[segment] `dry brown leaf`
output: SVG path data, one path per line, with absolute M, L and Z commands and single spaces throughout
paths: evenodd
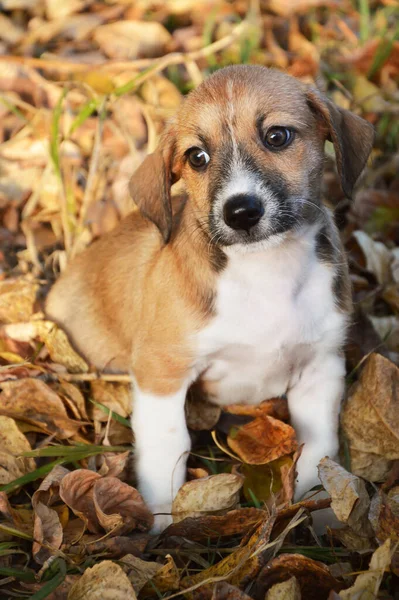
M 47 433 L 54 433 L 60 439 L 66 439 L 74 436 L 82 425 L 82 424 L 69 418 L 63 402 L 55 392 L 42 381 L 35 379 L 28 378 L 14 381 L 6 381 L 1 384 L 2 392 L 0 395 L 0 413 L 31 423 L 39 427 Z
M 160 23 L 147 21 L 133 21 L 126 20 L 104 25 L 97 28 L 94 33 L 94 38 L 105 54 L 111 58 L 122 60 L 126 59 L 131 60 L 139 57 L 155 57 L 159 56 L 164 52 L 167 45 L 171 39 L 171 35 Z
M 134 488 L 114 477 L 106 477 L 95 480 L 93 488 L 93 500 L 98 520 L 101 525 L 107 532 L 111 532 L 115 535 L 121 535 L 135 529 L 142 531 L 147 531 L 152 527 L 154 520 L 153 514 L 147 507 L 138 491 Z
M 29 321 L 34 312 L 34 305 L 39 287 L 37 283 L 26 280 L 22 279 L 8 279 L 0 282 L 0 323 L 4 323 L 9 324 L 24 321 Z
M 189 390 L 185 406 L 186 421 L 189 428 L 196 431 L 206 430 L 210 430 L 214 428 L 218 421 L 222 412 L 221 408 L 208 402 L 201 397 L 201 393 L 196 391 L 195 386 Z
M 331 575 L 327 567 L 322 563 L 299 554 L 282 554 L 269 562 L 262 570 L 255 585 L 254 594 L 257 598 L 263 597 L 264 593 L 277 583 L 283 582 L 293 577 L 297 579 L 301 592 L 302 598 L 308 600 L 319 600 L 322 598 L 326 598 L 331 590 L 340 591 L 345 585 Z
M 233 585 L 239 586 L 244 583 L 251 581 L 255 578 L 267 559 L 267 553 L 263 552 L 268 543 L 275 519 L 275 516 L 270 516 L 258 526 L 256 530 L 247 543 L 243 543 L 239 548 L 216 564 L 195 575 L 185 577 L 181 582 L 181 587 L 183 590 L 200 583 L 204 581 L 197 593 L 184 593 L 189 598 L 194 598 L 204 600 L 211 599 L 213 588 L 213 578 L 223 578 Z M 211 580 L 208 584 L 204 582 Z
M 340 598 L 343 600 L 374 600 L 377 596 L 384 572 L 389 567 L 391 560 L 391 543 L 388 538 L 382 546 L 377 549 L 373 554 L 368 571 L 357 576 L 356 580 L 353 586 L 340 592 Z
M 370 501 L 364 481 L 353 475 L 347 471 L 341 466 L 329 458 L 325 457 L 319 462 L 318 469 L 319 478 L 332 500 L 331 506 L 338 520 L 352 528 L 356 533 L 365 537 L 369 537 L 372 533 L 368 519 L 368 513 L 370 505 Z
M 42 564 L 52 556 L 61 546 L 63 535 L 63 528 L 58 513 L 49 507 L 59 499 L 59 487 L 62 480 L 70 471 L 58 464 L 45 478 L 32 497 L 32 503 L 34 514 L 34 541 L 32 549 L 33 555 L 37 563 Z
M 399 542 L 399 485 L 392 488 L 387 494 L 380 490 L 376 493 L 371 502 L 369 518 L 377 539 L 381 543 L 389 538 L 394 542 Z
M 215 513 L 228 510 L 234 508 L 238 502 L 239 498 L 239 491 L 243 484 L 243 478 L 237 475 L 222 473 L 223 474 L 213 475 L 206 478 L 190 481 L 184 484 L 179 490 L 173 502 L 172 506 L 173 522 L 177 523 L 188 517 L 200 517 L 210 513 Z
M 145 561 L 138 557 L 130 554 L 124 556 L 119 560 L 132 585 L 136 594 L 139 594 L 140 592 L 147 583 L 154 578 L 158 571 L 162 568 L 162 564 L 151 561 Z
M 250 422 L 240 427 L 231 430 L 227 440 L 229 446 L 245 463 L 258 465 L 268 463 L 280 457 L 296 451 L 298 447 L 294 430 L 291 426 L 269 416 L 262 414 Z
M 239 534 L 243 536 L 261 521 L 265 519 L 265 511 L 255 508 L 242 508 L 236 510 L 230 511 L 223 515 L 207 515 L 195 518 L 189 517 L 177 523 L 173 523 L 164 531 L 163 536 L 179 536 L 194 541 L 204 541 L 208 539 L 231 536 Z
M 353 233 L 353 236 L 360 247 L 365 258 L 366 264 L 366 269 L 375 275 L 377 281 L 381 284 L 389 283 L 392 279 L 392 274 L 390 266 L 393 259 L 392 255 L 387 247 L 381 242 L 376 242 L 368 235 L 364 231 L 358 230 Z
M 85 399 L 80 389 L 75 385 L 66 381 L 60 381 L 58 385 L 56 385 L 54 389 L 61 397 L 66 403 L 77 419 L 89 420 L 87 415 Z
M 129 450 L 125 452 L 120 452 L 114 453 L 106 452 L 99 457 L 102 462 L 101 466 L 98 470 L 98 473 L 102 476 L 124 478 L 119 476 L 121 476 L 125 469 L 128 461 L 131 454 Z
M 94 504 L 93 497 L 93 487 L 95 482 L 102 478 L 97 473 L 84 469 L 79 469 L 70 473 L 62 479 L 59 492 L 61 498 L 74 513 L 77 516 L 82 519 L 89 531 L 96 533 L 101 531 Z
M 152 580 L 145 585 L 142 591 L 143 596 L 148 597 L 155 596 L 159 597 L 159 593 L 173 592 L 179 589 L 180 581 L 180 576 L 179 571 L 172 556 L 166 554 L 166 562 L 156 574 Z
M 132 391 L 130 385 L 122 383 L 112 383 L 99 380 L 91 382 L 91 391 L 94 402 L 95 401 L 102 404 L 114 412 L 125 418 L 131 414 L 132 408 Z M 92 418 L 105 423 L 108 419 L 108 415 L 103 411 L 94 405 L 92 408 Z
M 80 579 L 73 585 L 68 594 L 68 600 L 136 600 L 136 595 L 128 578 L 121 567 L 111 561 L 105 560 L 86 570 Z
M 331 529 L 333 537 L 343 544 L 343 546 L 351 550 L 359 552 L 372 549 L 375 545 L 375 543 L 372 539 L 362 536 L 358 534 L 348 527 L 336 529 Z
M 37 467 L 33 458 L 26 458 L 21 456 L 22 453 L 31 451 L 31 447 L 25 435 L 19 430 L 17 425 L 13 419 L 6 416 L 0 416 L 0 484 L 6 484 L 32 471 Z
M 382 461 L 387 461 L 386 470 L 390 467 L 389 461 L 399 459 L 399 370 L 397 366 L 379 354 L 372 354 L 368 359 L 360 375 L 359 380 L 350 390 L 348 399 L 344 405 L 341 418 L 343 430 L 348 442 L 351 458 L 351 471 L 355 474 L 371 480 L 375 480 L 375 471 L 367 467 L 373 466 L 374 457 L 378 457 Z
M 287 400 L 284 398 L 275 398 L 264 401 L 258 405 L 229 405 L 223 408 L 224 411 L 235 415 L 249 416 L 256 417 L 264 415 L 265 416 L 271 416 L 281 421 L 287 421 L 289 417 L 288 404 Z
M 39 320 L 28 323 L 17 323 L 6 326 L 5 329 L 6 334 L 12 339 L 25 342 L 37 339 L 44 343 L 53 361 L 67 368 L 70 372 L 77 373 L 88 372 L 88 365 L 72 348 L 65 333 L 57 325 L 50 321 Z
M 214 587 L 212 596 L 211 600 L 251 600 L 249 596 L 240 590 L 236 587 L 226 582 L 218 582 Z
M 141 556 L 152 536 L 144 533 L 132 533 L 127 536 L 105 537 L 101 533 L 101 537 L 98 541 L 90 539 L 90 543 L 86 543 L 86 535 L 82 539 L 82 544 L 78 546 L 74 546 L 68 550 L 75 553 L 79 556 L 96 555 L 100 554 L 105 557 L 118 559 L 129 554 Z
M 307 11 L 312 8 L 320 6 L 333 6 L 337 4 L 337 0 L 290 0 L 282 2 L 279 0 L 269 0 L 268 5 L 268 9 L 280 16 L 287 18 L 295 14 L 299 14 Z
M 292 577 L 286 581 L 273 585 L 267 593 L 264 600 L 301 600 L 301 592 L 299 584 L 296 578 Z

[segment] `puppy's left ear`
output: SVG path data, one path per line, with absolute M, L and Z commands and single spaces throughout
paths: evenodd
M 172 231 L 171 185 L 180 178 L 173 170 L 173 164 L 175 141 L 175 134 L 172 124 L 166 130 L 161 139 L 159 145 L 153 153 L 147 156 L 143 162 L 134 173 L 129 184 L 129 191 L 135 203 L 143 216 L 155 224 L 161 234 L 165 245 L 169 242 Z
M 327 139 L 332 141 L 335 149 L 338 172 L 340 176 L 342 189 L 347 197 L 351 198 L 354 186 L 364 168 L 373 146 L 374 140 L 374 128 L 368 122 L 349 111 L 339 107 L 315 90 L 308 90 L 307 95 L 307 100 L 310 107 L 322 121 L 327 131 Z

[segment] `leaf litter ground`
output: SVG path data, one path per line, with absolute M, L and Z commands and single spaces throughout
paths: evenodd
M 183 597 L 197 599 L 349 599 L 396 598 L 399 592 L 399 317 L 399 211 L 398 96 L 399 53 L 397 6 L 393 0 L 338 2 L 326 0 L 255 1 L 235 0 L 112 1 L 3 0 L 0 23 L 0 597 L 62 600 Z M 43 301 L 52 283 L 69 260 L 133 209 L 127 188 L 129 176 L 156 144 L 165 121 L 172 116 L 185 94 L 222 65 L 245 62 L 276 67 L 320 88 L 340 106 L 354 110 L 376 126 L 376 141 L 371 160 L 352 203 L 343 198 L 328 143 L 323 195 L 334 210 L 348 254 L 356 309 L 346 351 L 349 385 L 341 416 L 341 466 L 327 459 L 320 462 L 320 479 L 330 498 L 315 496 L 297 505 L 292 504 L 295 464 L 300 452 L 284 398 L 270 400 L 257 407 L 229 406 L 225 411 L 189 398 L 186 414 L 193 439 L 187 481 L 173 503 L 174 522 L 159 538 L 148 535 L 154 518 L 135 488 L 131 449 L 129 377 L 95 373 L 70 345 L 65 334 L 43 317 Z M 311 522 L 331 504 L 330 529 L 324 537 L 316 536 Z

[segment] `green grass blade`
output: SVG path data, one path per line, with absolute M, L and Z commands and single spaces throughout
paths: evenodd
M 0 567 L 0 575 L 7 577 L 13 577 L 19 580 L 26 582 L 35 582 L 36 580 L 34 571 L 26 570 L 15 569 L 11 567 Z
M 91 99 L 84 105 L 78 114 L 73 121 L 69 131 L 69 136 L 73 133 L 96 111 L 100 104 L 100 101 L 96 99 Z
M 63 446 L 61 445 L 42 448 L 23 453 L 21 456 L 34 458 L 41 457 L 63 457 L 70 461 L 82 460 L 84 458 L 89 458 L 89 457 L 108 452 L 124 452 L 132 449 L 128 446 L 111 446 L 85 445 L 72 446 Z
M 58 573 L 51 579 L 44 584 L 38 592 L 29 597 L 32 600 L 42 600 L 46 598 L 60 586 L 63 582 L 66 576 L 66 565 L 64 561 L 59 561 L 60 569 Z
M 25 122 L 28 122 L 28 120 L 22 112 L 10 101 L 2 95 L 0 95 L 0 102 L 14 114 Z
M 370 11 L 369 4 L 368 0 L 359 0 L 359 11 L 360 15 L 359 32 L 361 42 L 364 43 L 370 39 Z
M 125 84 L 118 87 L 113 91 L 113 96 L 119 97 L 134 90 L 140 85 L 141 81 L 144 77 L 146 75 L 154 71 L 158 68 L 158 64 L 156 64 L 144 70 L 137 75 L 131 80 Z
M 62 107 L 63 101 L 68 90 L 64 89 L 55 107 L 53 112 L 53 116 L 51 125 L 50 144 L 50 155 L 53 162 L 54 167 L 58 176 L 60 176 L 61 171 L 60 167 L 59 148 L 59 128 L 60 120 L 62 113 Z
M 129 428 L 131 428 L 131 424 L 129 420 L 123 417 L 117 413 L 113 411 L 112 411 L 107 407 L 101 403 L 97 402 L 90 398 L 89 401 L 103 412 L 108 415 L 111 414 L 111 418 L 112 418 L 125 426 Z
M 31 535 L 18 529 L 4 523 L 0 523 L 0 532 L 2 532 L 8 535 L 12 535 L 12 536 L 27 540 L 32 541 L 33 539 Z

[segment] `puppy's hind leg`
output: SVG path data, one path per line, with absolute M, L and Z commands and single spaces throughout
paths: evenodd
M 186 424 L 184 407 L 187 390 L 187 386 L 183 387 L 175 393 L 162 396 L 141 390 L 136 383 L 134 387 L 134 398 L 132 420 L 132 425 L 135 437 L 135 447 L 136 469 L 139 485 L 139 489 L 149 507 L 155 515 L 155 521 L 152 533 L 159 533 L 172 522 L 171 512 L 172 502 L 178 490 L 185 481 L 186 471 L 186 463 L 191 444 Z

